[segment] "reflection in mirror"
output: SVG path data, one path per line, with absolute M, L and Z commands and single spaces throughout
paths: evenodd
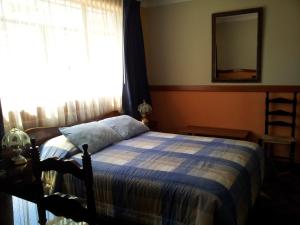
M 244 10 L 213 14 L 213 77 L 212 81 L 229 82 L 256 82 L 260 81 L 261 37 L 261 8 L 257 8 L 255 9 L 248 9 Z

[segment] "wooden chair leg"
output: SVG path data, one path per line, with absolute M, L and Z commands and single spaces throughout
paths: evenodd
M 264 155 L 265 169 L 265 174 L 267 178 L 269 176 L 270 168 L 270 164 L 269 166 L 270 161 L 269 152 L 269 144 L 264 142 L 262 142 L 262 146 L 264 151 Z
M 0 200 L 1 204 L 0 213 L 0 224 L 13 225 L 14 225 L 13 205 L 13 203 L 12 196 L 7 194 L 0 192 Z
M 294 167 L 295 159 L 295 146 L 296 148 L 295 143 L 296 142 L 292 142 L 290 145 L 289 159 L 289 163 L 290 171 L 293 171 Z
M 37 204 L 37 207 L 39 219 L 39 224 L 42 225 L 46 225 L 47 220 L 46 215 L 46 210 L 39 204 Z
M 274 179 L 278 173 L 278 171 L 274 162 L 273 159 L 272 143 L 267 143 L 263 142 L 263 146 L 265 153 L 265 169 L 266 179 Z

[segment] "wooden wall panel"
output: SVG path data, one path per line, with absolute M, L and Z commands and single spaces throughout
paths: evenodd
M 187 85 L 189 86 L 183 85 L 153 85 L 149 87 L 153 91 L 181 91 L 214 92 L 268 92 L 266 91 L 273 92 L 300 92 L 300 86 L 296 85 L 295 86 L 273 85 Z
M 189 125 L 198 125 L 202 126 L 226 128 L 251 130 L 254 135 L 252 139 L 253 141 L 257 141 L 260 136 L 264 134 L 265 93 L 262 91 L 255 92 L 251 91 L 250 92 L 244 91 L 240 92 L 234 91 L 206 91 L 202 90 L 198 91 L 184 90 L 157 90 L 152 89 L 151 94 L 152 98 L 153 110 L 152 119 L 158 122 L 158 128 L 163 131 L 172 132 L 180 132 L 180 128 Z M 298 103 L 297 112 L 297 127 L 296 134 L 297 142 L 296 153 L 297 161 L 300 162 L 300 104 Z M 298 102 L 300 101 L 300 93 L 298 96 Z

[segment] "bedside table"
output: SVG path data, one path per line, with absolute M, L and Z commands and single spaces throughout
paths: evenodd
M 16 166 L 11 163 L 7 168 L 2 169 L 2 171 L 6 171 L 0 177 L 0 192 L 2 192 L 22 198 L 34 202 L 36 199 L 36 186 L 37 188 L 33 175 L 32 166 L 32 162 L 31 162 L 30 158 L 26 164 Z
M 181 131 L 183 134 L 194 135 L 212 137 L 225 138 L 241 140 L 249 140 L 251 133 L 251 132 L 247 130 L 230 129 L 224 128 L 208 127 L 194 126 L 191 125 L 184 127 Z
M 148 126 L 151 131 L 157 131 L 157 127 L 158 123 L 157 121 L 151 121 L 153 120 L 150 121 L 144 125 Z

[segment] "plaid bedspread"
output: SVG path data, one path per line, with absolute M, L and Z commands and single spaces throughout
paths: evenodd
M 262 182 L 264 169 L 262 152 L 256 144 L 248 142 L 225 139 L 190 136 L 153 132 L 148 132 L 131 139 L 122 141 L 104 149 L 92 155 L 97 212 L 142 224 L 181 225 L 211 225 L 215 224 L 240 225 L 245 223 L 249 210 L 253 205 Z M 72 189 L 73 185 L 66 185 L 69 192 L 81 192 L 82 185 L 77 185 Z M 81 155 L 77 154 L 71 157 L 81 163 Z M 67 184 L 75 182 L 70 176 Z

